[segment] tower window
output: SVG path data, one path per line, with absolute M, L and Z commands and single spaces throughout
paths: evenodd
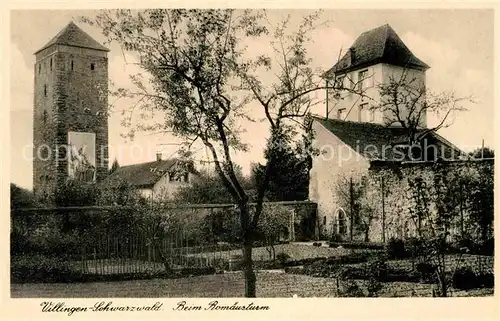
M 38 72 L 40 75 L 41 71 L 41 68 L 42 64 L 40 63 L 39 62 L 38 68 Z
M 74 62 L 75 61 L 71 60 L 71 69 L 73 72 L 74 68 Z
M 337 119 L 344 120 L 345 116 L 346 110 L 345 108 L 340 108 L 339 110 L 338 108 L 337 115 Z
M 93 70 L 95 69 L 95 67 L 94 63 L 91 63 L 90 65 L 90 69 Z
M 44 84 L 44 96 L 47 97 L 47 86 L 48 85 Z
M 52 56 L 50 59 L 50 69 L 52 72 L 53 63 Z

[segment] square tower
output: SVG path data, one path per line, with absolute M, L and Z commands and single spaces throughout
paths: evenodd
M 382 124 L 392 124 L 395 120 L 392 112 L 378 110 L 372 107 L 379 105 L 384 98 L 380 96 L 380 85 L 389 85 L 395 81 L 398 82 L 402 81 L 413 88 L 414 92 L 425 91 L 426 81 L 425 73 L 430 67 L 414 55 L 392 28 L 387 24 L 362 33 L 342 57 L 325 75 L 327 82 L 339 90 L 327 91 L 327 113 L 326 117 L 328 118 L 358 122 Z M 421 112 L 419 122 L 422 127 L 426 127 L 426 114 Z M 402 108 L 398 111 L 403 119 L 408 116 L 408 112 Z M 364 97 L 352 92 L 363 92 Z M 406 95 L 401 91 L 402 95 L 409 99 L 411 95 Z
M 108 81 L 108 63 L 107 54 L 109 50 L 92 38 L 71 21 L 66 27 L 36 53 L 34 85 L 33 143 L 33 186 L 35 195 L 44 199 L 52 200 L 57 188 L 70 178 L 89 183 L 101 180 L 108 174 L 108 101 L 107 97 Z

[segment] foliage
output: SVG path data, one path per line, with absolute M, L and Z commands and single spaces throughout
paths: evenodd
M 187 186 L 183 186 L 177 190 L 173 198 L 174 198 L 175 202 L 193 204 L 230 204 L 234 202 L 234 200 L 231 195 L 226 189 L 222 180 L 220 177 L 209 173 L 204 172 L 199 175 Z M 247 190 L 251 189 L 253 187 L 246 179 L 241 172 L 236 171 L 236 174 L 243 187 Z
M 277 205 L 270 205 L 266 204 L 263 209 L 262 215 L 258 227 L 258 233 L 262 235 L 265 241 L 270 257 L 272 260 L 276 259 L 276 255 L 274 246 L 283 234 L 288 231 L 290 223 L 291 214 L 289 209 L 283 206 Z
M 476 276 L 473 270 L 469 267 L 462 267 L 458 269 L 457 269 L 453 275 L 452 279 L 452 283 L 454 288 L 463 290 L 467 290 L 471 289 L 475 287 L 476 280 Z
M 96 205 L 99 197 L 98 191 L 94 183 L 85 183 L 72 179 L 68 179 L 65 183 L 59 186 L 55 193 L 55 201 L 58 206 L 89 206 Z
M 473 151 L 469 153 L 469 156 L 476 159 L 490 158 L 494 158 L 494 150 L 488 147 L 483 147 L 485 148 L 478 148 Z
M 125 206 L 134 205 L 146 202 L 141 197 L 137 189 L 132 186 L 130 182 L 120 179 L 113 178 L 100 183 L 98 189 L 98 205 L 114 205 Z
M 290 259 L 290 255 L 286 254 L 288 253 L 281 252 L 276 255 L 276 258 L 280 264 L 284 264 Z
M 11 283 L 39 283 L 43 282 L 50 283 L 54 282 L 61 283 L 74 282 L 83 279 L 83 274 L 75 269 L 66 261 L 61 258 L 49 257 L 39 254 L 34 255 L 14 256 L 11 260 Z
M 109 174 L 111 174 L 115 172 L 120 166 L 117 159 L 115 158 L 110 169 L 109 170 Z
M 26 189 L 20 187 L 15 184 L 11 183 L 10 186 L 10 200 L 12 209 L 19 208 L 24 208 L 35 207 L 38 205 L 32 192 Z
M 386 246 L 386 253 L 389 259 L 402 259 L 407 257 L 407 251 L 405 247 L 405 243 L 403 240 L 394 238 L 390 238 L 389 241 Z
M 308 197 L 309 173 L 310 165 L 309 159 L 310 155 L 292 147 L 290 141 L 285 141 L 283 146 L 277 146 L 274 155 L 275 162 L 273 170 L 269 175 L 269 185 L 266 194 L 267 201 L 289 201 L 306 200 Z M 258 186 L 262 184 L 266 166 L 258 163 L 252 170 L 254 185 Z M 265 155 L 271 152 L 272 151 L 265 151 Z

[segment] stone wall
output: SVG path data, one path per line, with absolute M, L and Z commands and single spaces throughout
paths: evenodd
M 486 160 L 482 161 L 458 161 L 438 164 L 429 162 L 398 164 L 383 162 L 377 164 L 373 162 L 367 175 L 354 177 L 354 181 L 362 184 L 364 190 L 361 202 L 361 217 L 367 217 L 367 206 L 373 210 L 373 216 L 369 225 L 369 242 L 380 242 L 387 241 L 391 238 L 405 239 L 417 235 L 419 225 L 421 231 L 431 227 L 425 220 L 419 222 L 414 213 L 417 205 L 412 193 L 414 189 L 410 189 L 409 182 L 419 178 L 426 184 L 429 197 L 428 203 L 430 215 L 435 215 L 437 205 L 433 203 L 433 194 L 437 192 L 433 184 L 437 171 L 441 171 L 449 180 L 450 186 L 445 186 L 449 191 L 451 198 L 446 206 L 453 203 L 453 207 L 449 209 L 449 213 L 452 217 L 449 231 L 452 238 L 463 233 L 478 237 L 478 224 L 470 215 L 470 205 L 467 200 L 467 196 L 473 193 L 472 187 L 465 184 L 467 180 L 493 179 L 493 160 Z M 359 241 L 364 240 L 364 234 L 356 225 L 354 231 L 354 238 Z M 463 180 L 463 189 L 457 186 Z M 342 237 L 347 238 L 347 234 Z

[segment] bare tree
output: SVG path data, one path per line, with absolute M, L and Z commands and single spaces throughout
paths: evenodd
M 464 102 L 473 102 L 472 96 L 458 96 L 453 92 L 447 92 L 433 93 L 426 88 L 425 81 L 419 77 L 413 76 L 409 69 L 406 68 L 402 70 L 401 75 L 393 75 L 389 77 L 389 81 L 378 85 L 380 97 L 380 101 L 369 108 L 372 110 L 381 112 L 386 126 L 400 126 L 406 131 L 409 146 L 419 142 L 421 138 L 431 132 L 435 132 L 452 124 L 452 115 L 457 112 L 465 111 Z M 439 120 L 435 126 L 427 126 L 426 117 L 432 114 L 436 115 Z

